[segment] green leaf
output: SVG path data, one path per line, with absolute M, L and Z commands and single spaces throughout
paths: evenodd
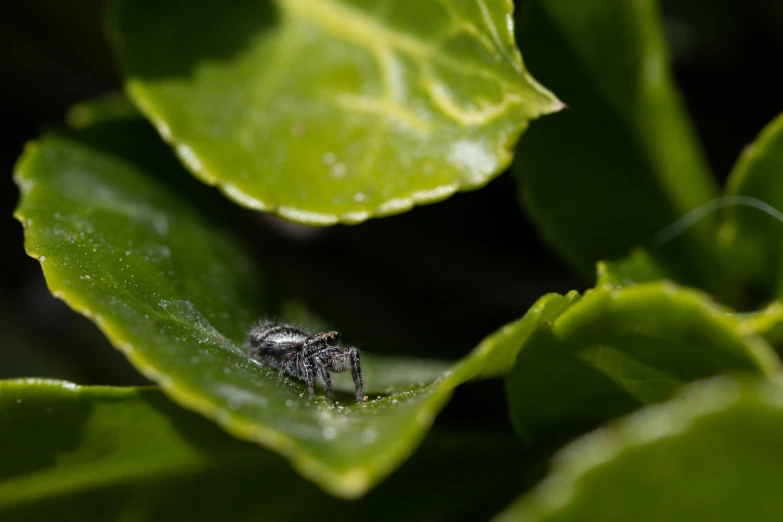
M 727 195 L 743 200 L 743 206 L 729 206 L 726 210 L 727 218 L 721 231 L 735 262 L 735 269 L 740 271 L 747 284 L 756 290 L 762 299 L 783 299 L 783 175 L 783 113 L 762 131 L 754 143 L 745 148 L 731 174 L 727 186 Z M 753 197 L 759 204 L 769 206 L 764 210 L 747 203 Z
M 481 187 L 510 163 L 512 147 L 530 119 L 561 109 L 562 105 L 526 73 L 513 37 L 511 0 L 482 0 L 459 2 L 320 0 L 237 1 L 229 3 L 132 1 L 113 1 L 109 29 L 125 78 L 128 93 L 192 172 L 207 183 L 219 186 L 227 196 L 244 207 L 276 212 L 288 219 L 310 224 L 357 223 L 372 217 L 407 211 L 415 204 L 439 201 L 458 191 Z
M 780 348 L 783 344 L 783 302 L 776 300 L 760 310 L 736 315 L 739 322 L 739 331 L 746 335 L 757 335 L 762 336 L 770 343 L 774 346 Z
M 715 200 L 672 226 L 670 235 L 685 229 L 689 225 L 718 210 L 723 210 L 723 221 L 717 229 L 722 255 L 732 267 L 734 277 L 742 286 L 743 290 L 735 304 L 741 309 L 757 308 L 756 311 L 739 314 L 741 331 L 747 334 L 762 335 L 776 346 L 783 341 L 783 305 L 780 300 L 783 282 L 781 274 L 783 267 L 783 235 L 783 183 L 779 175 L 783 164 L 783 114 L 763 130 L 757 140 L 743 151 L 727 183 L 726 196 Z M 598 263 L 599 276 L 598 285 L 607 284 L 623 286 L 676 277 L 674 273 L 659 264 L 649 250 L 640 249 L 628 257 L 615 261 Z
M 619 287 L 631 286 L 642 283 L 658 281 L 668 278 L 669 274 L 655 260 L 646 249 L 635 249 L 629 256 L 613 261 L 602 261 L 597 263 L 597 287 L 603 287 L 607 285 Z
M 77 103 L 70 108 L 66 116 L 68 125 L 74 129 L 87 129 L 92 126 L 113 121 L 126 121 L 140 118 L 141 115 L 133 104 L 122 94 L 113 93 L 102 98 L 93 99 L 87 102 Z
M 581 296 L 575 290 L 564 296 L 556 294 L 548 294 L 541 297 L 528 311 L 521 319 L 506 325 L 486 338 L 473 353 L 477 356 L 485 355 L 481 377 L 499 377 L 505 375 L 514 368 L 517 355 L 531 335 L 535 334 L 541 328 L 545 328 L 573 305 L 581 300 Z
M 771 348 L 762 339 L 741 334 L 737 320 L 726 310 L 712 303 L 706 295 L 668 283 L 651 283 L 617 290 L 613 288 L 592 290 L 552 322 L 549 328 L 540 328 L 529 337 L 518 355 L 514 369 L 506 378 L 506 387 L 512 420 L 520 436 L 528 442 L 537 442 L 550 436 L 568 434 L 596 426 L 602 422 L 648 404 L 665 400 L 683 383 L 723 373 L 752 372 L 768 375 L 778 372 L 780 364 Z
M 544 319 L 553 317 L 578 297 L 544 296 L 523 319 L 485 340 L 469 357 L 451 367 L 437 361 L 363 356 L 362 367 L 371 401 L 357 405 L 351 395 L 339 395 L 340 407 L 330 407 L 323 395 L 308 401 L 303 383 L 292 378 L 278 383 L 276 371 L 251 361 L 242 346 L 246 331 L 262 312 L 275 315 L 278 309 L 260 275 L 228 232 L 216 226 L 212 217 L 201 216 L 183 196 L 192 180 L 169 162 L 157 162 L 147 138 L 156 136 L 138 121 L 95 107 L 89 119 L 95 123 L 77 132 L 51 134 L 28 146 L 17 167 L 16 180 L 23 195 L 16 215 L 26 227 L 26 252 L 40 261 L 51 292 L 94 321 L 137 369 L 162 386 L 163 391 L 178 403 L 211 418 L 236 437 L 256 441 L 285 455 L 299 472 L 333 494 L 344 497 L 358 497 L 396 468 L 417 446 L 456 385 L 477 376 L 494 376 L 509 370 L 522 340 Z M 341 389 L 350 390 L 353 382 L 344 378 Z
M 615 424 L 595 432 L 573 443 L 559 454 L 549 476 L 531 493 L 514 504 L 497 521 L 553 522 L 580 521 L 691 522 L 695 520 L 772 522 L 779 520 L 783 504 L 778 479 L 783 463 L 780 441 L 783 437 L 783 391 L 778 385 L 763 381 L 740 383 L 723 377 L 708 383 L 700 383 L 670 402 L 643 410 Z
M 780 299 L 783 293 L 783 203 L 783 182 L 780 175 L 783 164 L 783 114 L 764 129 L 757 140 L 743 151 L 728 181 L 725 197 L 714 200 L 672 225 L 666 233 L 672 237 L 718 210 L 723 210 L 723 222 L 715 229 L 720 242 L 720 254 L 732 268 L 733 278 L 741 284 L 742 290 L 734 304 L 738 309 L 758 308 L 760 304 L 762 309 L 740 315 L 742 331 L 753 335 L 762 335 L 775 345 L 783 342 L 783 313 Z M 658 263 L 653 254 L 654 250 L 638 249 L 630 257 L 598 264 L 599 284 L 623 286 L 676 277 L 675 273 Z
M 654 0 L 530 0 L 520 12 L 519 42 L 531 70 L 541 77 L 568 104 L 570 109 L 536 123 L 521 141 L 515 166 L 522 201 L 546 240 L 571 264 L 585 276 L 591 279 L 596 261 L 621 257 L 694 207 L 713 198 L 716 192 L 670 76 L 669 63 Z M 656 254 L 656 259 L 669 265 L 682 281 L 720 293 L 728 291 L 720 268 L 713 265 L 715 216 L 710 216 Z
M 0 518 L 6 522 L 44 519 L 95 521 L 134 519 L 144 521 L 247 519 L 290 521 L 313 518 L 363 520 L 453 520 L 456 515 L 484 521 L 514 497 L 519 470 L 524 464 L 512 436 L 493 432 L 434 432 L 417 455 L 392 478 L 359 502 L 339 502 L 297 476 L 281 457 L 249 443 L 234 439 L 200 416 L 177 407 L 155 388 L 81 387 L 67 382 L 32 380 L 0 381 L 0 504 Z M 413 501 L 426 493 L 426 503 Z

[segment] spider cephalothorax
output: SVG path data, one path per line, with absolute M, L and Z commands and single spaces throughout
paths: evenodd
M 316 376 L 320 376 L 323 381 L 329 402 L 333 402 L 332 384 L 329 371 L 339 372 L 351 369 L 356 389 L 356 400 L 360 402 L 365 401 L 361 372 L 359 351 L 353 347 L 342 347 L 338 344 L 339 333 L 335 331 L 327 331 L 310 335 L 293 326 L 269 321 L 261 321 L 250 330 L 247 340 L 250 356 L 262 363 L 279 370 L 278 376 L 279 380 L 284 373 L 306 381 L 309 396 L 312 400 L 314 393 L 313 387 Z

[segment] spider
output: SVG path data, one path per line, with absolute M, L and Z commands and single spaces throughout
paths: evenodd
M 313 386 L 317 374 L 322 378 L 329 402 L 333 403 L 332 383 L 329 371 L 340 372 L 351 369 L 356 389 L 356 402 L 364 402 L 368 398 L 364 396 L 361 372 L 359 351 L 354 347 L 343 348 L 338 344 L 339 332 L 327 331 L 311 335 L 293 326 L 266 320 L 262 320 L 252 328 L 247 337 L 246 343 L 249 349 L 249 355 L 256 360 L 278 370 L 278 380 L 282 379 L 284 373 L 305 381 L 310 399 L 314 396 Z

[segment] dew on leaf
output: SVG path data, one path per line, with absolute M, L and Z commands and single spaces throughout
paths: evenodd
M 342 178 L 346 174 L 347 170 L 346 164 L 341 162 L 334 165 L 331 169 L 331 175 L 335 178 Z
M 336 158 L 335 154 L 331 152 L 326 152 L 322 157 L 322 161 L 325 165 L 329 166 L 335 164 L 336 160 Z

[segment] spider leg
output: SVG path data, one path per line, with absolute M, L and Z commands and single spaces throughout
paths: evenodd
M 278 381 L 282 380 L 285 368 L 288 362 L 289 362 L 295 358 L 297 354 L 294 352 L 289 355 L 280 361 L 279 367 L 278 380 Z
M 357 402 L 363 402 L 364 393 L 361 372 L 359 351 L 355 347 L 351 347 L 348 351 L 350 365 L 351 365 L 352 376 L 356 387 L 356 398 Z
M 301 367 L 304 379 L 307 385 L 309 399 L 314 399 L 314 380 L 313 369 L 310 360 L 303 360 L 301 363 Z
M 324 382 L 325 390 L 330 404 L 333 403 L 333 394 L 331 378 L 329 373 L 322 361 L 317 357 L 313 357 L 313 364 Z

